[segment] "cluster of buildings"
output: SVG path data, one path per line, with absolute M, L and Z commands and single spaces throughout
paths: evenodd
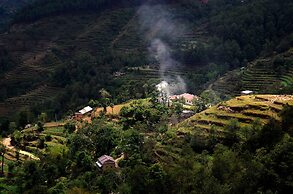
M 182 93 L 184 94 L 176 95 L 169 96 L 169 101 L 173 102 L 176 101 L 181 100 L 185 103 L 183 104 L 189 105 L 193 105 L 194 100 L 198 100 L 199 98 L 200 97 L 187 93 Z

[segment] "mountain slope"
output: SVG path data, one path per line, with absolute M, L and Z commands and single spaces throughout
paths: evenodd
M 243 2 L 224 0 L 220 2 L 212 1 L 206 4 L 199 1 L 150 1 L 155 17 L 161 22 L 167 19 L 176 24 L 186 24 L 186 31 L 182 33 L 171 33 L 179 36 L 173 37 L 165 37 L 160 34 L 162 29 L 148 31 L 142 29 L 137 7 L 142 1 L 98 1 L 92 0 L 82 1 L 76 0 L 72 1 L 42 0 L 25 8 L 14 17 L 14 23 L 6 33 L 0 34 L 0 44 L 6 57 L 1 56 L 0 62 L 9 60 L 10 67 L 0 72 L 0 88 L 1 103 L 9 107 L 9 101 L 18 97 L 28 96 L 46 86 L 57 89 L 52 97 L 50 93 L 39 100 L 36 96 L 27 107 L 31 108 L 36 104 L 44 104 L 33 109 L 40 111 L 50 110 L 56 114 L 60 114 L 86 104 L 90 99 L 99 97 L 98 93 L 101 88 L 107 88 L 112 94 L 115 101 L 120 102 L 145 95 L 147 93 L 142 89 L 145 84 L 152 86 L 161 79 L 159 70 L 159 62 L 153 57 L 149 57 L 149 48 L 151 40 L 158 37 L 170 45 L 170 53 L 179 65 L 172 70 L 172 74 L 177 71 L 186 80 L 187 90 L 192 93 L 198 94 L 203 91 L 207 83 L 229 70 L 246 65 L 247 60 L 252 60 L 263 51 L 268 51 L 263 47 L 268 43 L 273 51 L 280 40 L 291 32 L 291 21 L 282 20 L 282 25 L 276 25 L 270 30 L 268 24 L 290 15 L 289 9 L 291 5 L 289 1 L 276 2 L 271 0 L 247 1 Z M 115 72 L 128 71 L 129 67 L 136 67 L 139 66 L 152 66 L 146 78 L 155 78 L 156 80 L 147 79 L 147 83 L 139 78 L 144 77 L 145 71 L 136 77 L 135 72 L 131 72 L 121 79 L 114 76 Z M 266 30 L 270 33 L 260 37 L 258 29 Z M 238 37 L 236 31 L 242 31 L 243 37 Z M 274 17 L 270 17 L 269 13 L 274 13 Z M 254 13 L 261 17 L 252 17 Z M 24 108 L 18 107 L 15 112 Z M 252 13 L 246 11 L 253 8 Z M 259 6 L 263 8 L 258 12 Z M 250 25 L 254 23 L 255 29 Z M 160 17 L 163 12 L 164 17 Z M 250 38 L 246 39 L 247 34 Z
M 0 3 L 0 31 L 1 33 L 3 27 L 4 29 L 12 19 L 13 15 L 20 9 L 33 2 L 35 0 L 1 0 Z
M 293 83 L 292 81 L 293 77 L 292 71 L 293 69 L 293 50 L 291 47 L 288 51 L 259 59 L 257 59 L 251 62 L 245 67 L 228 72 L 213 83 L 209 87 L 208 91 L 213 91 L 217 93 L 219 97 L 226 98 L 230 98 L 239 95 L 242 91 L 247 90 L 251 90 L 255 92 L 260 94 L 265 93 L 271 94 L 276 93 L 285 93 L 290 94 L 292 93 Z
M 242 96 L 234 98 L 228 101 L 219 103 L 219 104 L 199 113 L 183 122 L 178 125 L 178 131 L 182 133 L 188 133 L 195 134 L 202 137 L 208 137 L 213 134 L 222 137 L 229 132 L 227 130 L 227 126 L 231 125 L 232 120 L 239 122 L 240 127 L 245 127 L 252 126 L 254 122 L 259 122 L 263 125 L 267 123 L 270 119 L 274 119 L 280 122 L 280 114 L 284 107 L 284 106 L 288 105 L 293 106 L 293 95 L 254 95 L 252 96 Z

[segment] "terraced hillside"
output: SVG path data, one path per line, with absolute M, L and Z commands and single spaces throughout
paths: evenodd
M 152 7 L 150 15 L 153 13 L 154 16 L 147 16 L 149 21 L 156 20 L 155 16 L 156 17 L 163 17 L 155 11 L 164 13 L 163 19 L 168 18 L 173 20 L 177 22 L 176 24 L 183 24 L 184 30 L 179 33 L 175 33 L 170 31 L 170 33 L 174 33 L 172 38 L 174 39 L 170 45 L 174 50 L 179 49 L 186 50 L 191 49 L 196 47 L 198 43 L 204 44 L 208 42 L 207 22 L 200 25 L 196 25 L 189 21 L 184 21 L 183 17 L 186 18 L 186 12 L 191 12 L 188 9 L 173 5 L 154 5 Z M 112 47 L 115 51 L 122 52 L 133 53 L 142 52 L 146 52 L 148 48 L 148 43 L 161 32 L 153 32 L 152 30 L 146 29 L 145 30 L 143 26 L 145 21 L 141 21 L 140 10 L 138 10 L 129 21 L 122 29 L 119 34 L 112 42 Z M 163 18 L 157 18 L 159 21 Z M 181 29 L 177 29 L 178 31 Z
M 38 156 L 41 154 L 49 153 L 54 155 L 58 155 L 63 153 L 67 151 L 67 148 L 65 144 L 66 140 L 66 134 L 62 124 L 59 126 L 50 126 L 44 125 L 44 132 L 38 133 L 36 127 L 33 127 L 23 130 L 21 134 L 17 134 L 27 143 L 20 145 L 22 150 L 17 149 L 11 145 L 11 138 L 5 138 L 2 143 L 7 147 L 7 151 L 5 155 L 5 159 L 9 161 L 13 162 L 17 160 L 23 161 L 31 159 L 35 160 L 39 160 Z M 44 140 L 44 144 L 41 148 L 39 142 L 40 138 Z M 50 123 L 47 124 L 50 125 Z M 16 153 L 19 152 L 19 154 Z
M 218 76 L 218 71 L 208 74 L 212 69 L 202 67 L 214 63 L 219 67 L 223 64 L 229 64 L 235 60 L 229 57 L 221 57 L 226 54 L 230 56 L 229 50 L 235 50 L 239 48 L 241 52 L 234 53 L 238 61 L 244 60 L 246 51 L 239 47 L 240 43 L 249 46 L 243 43 L 242 37 L 227 37 L 218 32 L 229 28 L 230 18 L 227 24 L 221 22 L 227 18 L 217 20 L 218 16 L 226 16 L 226 3 L 219 3 L 213 2 L 204 4 L 200 1 L 151 1 L 151 9 L 155 14 L 145 14 L 155 21 L 175 23 L 176 28 L 171 29 L 160 26 L 160 22 L 144 30 L 138 6 L 140 1 L 121 1 L 112 5 L 107 0 L 105 9 L 96 3 L 101 1 L 90 0 L 91 5 L 80 1 L 72 1 L 72 5 L 69 1 L 46 1 L 45 6 L 37 3 L 17 14 L 14 23 L 6 33 L 0 34 L 0 45 L 15 61 L 13 67 L 0 74 L 0 86 L 1 106 L 0 117 L 10 115 L 13 111 L 9 111 L 6 101 L 12 98 L 17 106 L 23 102 L 16 102 L 19 96 L 27 95 L 31 90 L 47 85 L 61 89 L 53 93 L 44 93 L 40 99 L 35 98 L 36 103 L 44 101 L 43 99 L 56 99 L 55 96 L 62 96 L 54 103 L 61 105 L 53 110 L 61 114 L 68 110 L 73 109 L 86 103 L 91 99 L 97 98 L 98 91 L 102 88 L 107 88 L 116 98 L 116 91 L 123 86 L 128 86 L 125 90 L 133 90 L 133 83 L 160 79 L 158 70 L 149 70 L 138 73 L 131 73 L 120 78 L 123 84 L 113 86 L 109 83 L 118 79 L 112 73 L 123 70 L 127 67 L 142 66 L 157 63 L 155 57 L 150 57 L 148 51 L 151 40 L 159 37 L 167 43 L 173 58 L 190 69 L 181 68 L 171 70 L 170 75 L 181 75 L 188 78 L 186 81 L 189 92 L 198 93 L 203 90 L 204 84 Z M 248 2 L 243 3 L 237 2 L 229 12 L 244 13 L 252 4 Z M 252 87 L 250 83 L 253 70 L 245 72 L 247 86 Z M 290 80 L 290 75 L 285 75 L 283 79 L 285 86 Z M 242 21 L 244 19 L 239 16 L 239 21 L 232 23 L 254 23 Z M 226 92 L 234 95 L 239 92 L 233 90 Z M 134 98 L 139 91 L 132 94 L 125 94 Z M 251 32 L 247 32 L 249 38 L 251 33 L 256 35 L 252 27 Z M 223 83 L 224 87 L 220 86 L 224 93 L 227 85 Z M 269 5 L 264 13 L 271 11 Z M 185 24 L 186 28 L 181 29 L 181 24 Z M 226 27 L 218 29 L 213 27 L 222 26 Z M 123 102 L 122 97 L 116 101 Z M 254 47 L 262 48 L 262 44 Z M 165 38 L 166 30 L 169 37 Z M 280 15 L 277 10 L 275 15 Z M 20 110 L 23 107 L 15 107 Z M 261 24 L 266 22 L 255 22 Z M 138 98 L 142 97 L 140 92 Z M 94 4 L 94 7 L 87 7 Z M 282 37 L 277 37 L 277 41 Z
M 87 68 L 79 66 L 80 61 L 79 56 L 94 57 L 101 57 L 106 51 L 120 53 L 121 55 L 128 54 L 141 56 L 147 49 L 144 33 L 140 29 L 139 19 L 135 8 L 125 8 L 121 9 L 117 8 L 112 10 L 105 11 L 102 15 L 93 13 L 79 13 L 74 15 L 70 14 L 60 15 L 42 19 L 30 24 L 16 24 L 11 28 L 9 33 L 0 34 L 0 43 L 9 54 L 19 62 L 14 68 L 9 70 L 1 75 L 0 86 L 4 91 L 3 94 L 4 101 L 0 102 L 0 116 L 12 116 L 11 113 L 24 107 L 32 105 L 27 101 L 34 101 L 34 103 L 42 102 L 46 99 L 52 99 L 63 91 L 58 82 L 54 78 L 54 74 L 62 67 L 65 69 L 72 68 L 73 64 L 79 68 Z M 158 81 L 160 78 L 160 72 L 155 69 L 149 69 L 131 73 L 118 79 L 124 83 L 129 82 L 143 81 L 152 79 Z M 188 47 L 189 43 L 201 35 L 200 30 L 196 30 L 195 36 L 191 31 L 181 37 L 177 37 L 180 43 L 184 47 Z M 42 92 L 42 94 L 37 93 L 35 97 L 31 97 L 31 91 L 48 85 L 60 89 L 53 92 Z M 188 70 L 171 70 L 167 73 L 172 76 L 183 75 L 192 71 Z M 167 5 L 163 7 L 173 14 L 178 13 L 178 8 Z M 102 63 L 99 69 L 103 69 L 106 66 Z M 10 110 L 12 101 L 14 110 Z M 23 100 L 28 97 L 34 100 Z M 71 77 L 67 77 L 68 79 L 75 79 Z M 88 96 L 89 99 L 95 96 Z M 184 17 L 183 12 L 180 17 Z M 122 66 L 122 64 L 117 65 Z
M 56 96 L 56 94 L 60 92 L 60 88 L 52 87 L 45 85 L 44 85 L 37 88 L 27 92 L 28 93 L 15 97 L 9 98 L 4 101 L 0 103 L 0 115 L 9 118 L 14 115 L 14 113 L 22 109 L 24 109 L 37 104 L 46 102 L 50 100 Z
M 184 133 L 190 133 L 205 137 L 212 133 L 217 133 L 218 135 L 222 135 L 226 133 L 225 128 L 232 120 L 237 120 L 241 127 L 250 126 L 256 121 L 258 121 L 263 124 L 267 123 L 270 119 L 274 119 L 280 122 L 280 113 L 285 105 L 293 105 L 293 95 L 252 95 L 250 96 L 241 96 L 225 102 L 220 103 L 184 121 L 178 125 L 178 131 Z
M 242 76 L 242 88 L 245 90 L 251 90 L 257 92 L 265 91 L 267 93 L 272 93 L 275 91 L 275 87 L 277 89 L 280 83 L 280 77 L 279 79 L 276 71 L 274 71 L 273 64 L 271 63 L 271 59 L 264 59 L 262 60 L 257 60 L 257 62 L 252 64 L 249 64 L 248 68 L 245 70 Z
M 73 16 L 69 15 L 48 18 L 38 21 L 31 25 L 15 25 L 8 34 L 0 34 L 0 43 L 9 54 L 19 62 L 14 68 L 9 70 L 1 75 L 0 86 L 3 91 L 4 96 L 1 96 L 4 101 L 0 102 L 0 116 L 7 116 L 12 117 L 11 113 L 16 112 L 10 108 L 13 101 L 13 108 L 18 110 L 26 106 L 30 106 L 32 101 L 35 103 L 41 103 L 48 99 L 52 99 L 63 91 L 54 86 L 59 85 L 55 80 L 53 76 L 58 69 L 65 64 L 72 63 L 72 60 L 68 61 L 70 56 L 76 56 L 83 52 L 89 52 L 95 56 L 101 51 L 105 50 L 109 47 L 111 42 L 131 16 L 133 10 L 125 9 L 109 11 L 102 16 L 95 14 L 82 14 Z M 46 87 L 46 85 L 51 85 L 55 92 L 51 92 L 51 89 L 40 93 L 38 88 Z M 14 45 L 9 43 L 14 41 Z
M 270 57 L 256 60 L 248 64 L 248 66 L 228 72 L 212 84 L 211 84 L 209 89 L 216 91 L 222 98 L 227 98 L 234 97 L 240 94 L 244 90 L 250 90 L 256 93 L 260 93 L 275 94 L 282 92 L 285 88 L 293 87 L 293 50 L 292 48 L 287 51 L 283 53 Z

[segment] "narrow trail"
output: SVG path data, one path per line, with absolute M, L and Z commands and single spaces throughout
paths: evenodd
M 10 137 L 8 138 L 4 138 L 2 142 L 4 146 L 8 149 L 16 152 L 17 151 L 14 146 L 11 145 L 11 139 Z M 39 160 L 41 159 L 32 154 L 26 151 L 20 150 L 19 149 L 19 153 L 23 155 L 27 156 L 32 159 L 35 160 Z

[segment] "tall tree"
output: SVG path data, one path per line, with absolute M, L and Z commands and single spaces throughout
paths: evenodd
M 110 104 L 111 99 L 110 101 L 111 96 L 109 92 L 103 88 L 103 90 L 102 88 L 99 92 L 101 97 L 100 102 L 104 110 L 104 112 L 107 112 L 107 106 L 111 105 Z
M 6 151 L 6 150 L 5 146 L 1 143 L 0 144 L 0 155 L 2 156 L 1 171 L 1 175 L 4 175 L 4 155 Z

